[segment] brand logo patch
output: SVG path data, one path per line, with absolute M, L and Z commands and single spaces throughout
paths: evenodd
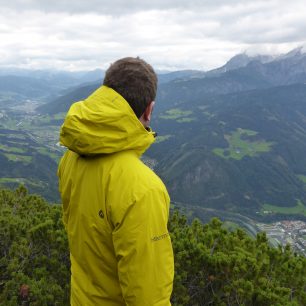
M 169 233 L 165 233 L 165 234 L 159 236 L 155 236 L 150 239 L 155 242 L 156 241 L 162 240 L 163 239 L 169 236 Z

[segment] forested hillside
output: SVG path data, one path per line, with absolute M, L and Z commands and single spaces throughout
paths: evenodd
M 217 219 L 212 219 L 210 223 L 205 225 L 196 220 L 189 225 L 185 217 L 176 212 L 172 212 L 169 224 L 175 256 L 175 280 L 172 301 L 173 305 L 306 305 L 306 258 L 295 254 L 288 248 L 273 248 L 269 246 L 265 234 L 261 233 L 254 239 L 250 238 L 243 230 L 239 229 L 234 232 L 230 232 L 224 229 L 222 223 Z M 14 191 L 0 189 L 0 306 L 32 305 L 69 305 L 69 254 L 67 240 L 61 220 L 61 205 L 50 205 L 38 196 L 27 194 L 27 190 L 23 186 Z
M 220 68 L 207 72 L 187 71 L 175 72 L 159 76 L 159 86 L 151 126 L 158 135 L 156 141 L 145 153 L 145 158 L 151 159 L 156 172 L 166 184 L 172 200 L 190 206 L 198 206 L 242 215 L 260 222 L 269 222 L 285 219 L 306 221 L 306 158 L 304 153 L 306 149 L 306 54 L 300 49 L 295 49 L 285 55 L 275 58 L 262 56 L 250 57 L 245 54 L 237 55 Z M 40 113 L 50 117 L 63 115 L 74 101 L 82 100 L 100 85 L 97 83 L 76 88 L 55 100 L 38 108 Z M 7 174 L 2 175 L 7 178 L 12 178 Z
M 291 85 L 204 98 L 190 102 L 182 102 L 174 107 L 160 113 L 156 112 L 152 125 L 156 126 L 160 137 L 157 142 L 145 153 L 150 157 L 159 161 L 155 169 L 165 182 L 173 200 L 180 202 L 227 210 L 240 213 L 259 220 L 269 221 L 278 219 L 276 210 L 268 214 L 263 213 L 265 204 L 269 204 L 279 207 L 296 207 L 299 199 L 304 207 L 306 202 L 306 191 L 303 179 L 306 173 L 305 145 L 306 141 L 305 119 L 306 109 L 306 84 L 300 84 Z M 302 211 L 298 217 L 302 219 L 306 217 Z

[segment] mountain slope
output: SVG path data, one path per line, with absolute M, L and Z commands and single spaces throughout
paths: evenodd
M 249 57 L 245 55 L 239 55 L 233 58 L 224 66 L 218 69 L 206 73 L 199 71 L 188 70 L 159 75 L 160 82 L 156 99 L 157 103 L 156 108 L 160 110 L 165 110 L 171 106 L 178 106 L 182 103 L 189 102 L 193 102 L 207 97 L 224 94 L 247 91 L 255 89 L 262 89 L 276 86 L 293 84 L 306 82 L 306 54 L 302 52 L 302 49 L 296 49 L 283 56 L 281 56 L 273 60 L 268 56 L 263 56 Z M 90 85 L 82 86 L 73 89 L 66 94 L 49 103 L 38 108 L 38 112 L 53 114 L 67 111 L 73 102 L 81 100 L 85 98 L 101 84 L 96 83 Z
M 72 103 L 83 100 L 84 99 L 88 97 L 91 93 L 97 89 L 100 85 L 101 84 L 97 83 L 94 84 L 82 86 L 67 92 L 65 95 L 59 97 L 51 102 L 44 105 L 39 106 L 36 110 L 37 112 L 45 114 L 55 114 L 59 113 L 66 112 L 68 111 Z
M 244 59 L 233 61 L 231 69 L 216 75 L 205 74 L 192 71 L 179 72 L 170 74 L 164 78 L 165 83 L 159 85 L 152 125 L 159 135 L 156 142 L 146 154 L 152 164 L 165 181 L 173 201 L 225 210 L 234 213 L 239 212 L 248 216 L 267 221 L 282 218 L 285 213 L 288 218 L 306 218 L 306 132 L 306 57 L 300 48 L 280 57 L 269 61 Z M 58 131 L 60 123 L 64 114 L 73 102 L 83 100 L 101 84 L 97 83 L 75 88 L 51 103 L 38 107 L 40 113 L 58 114 L 50 116 L 41 116 L 41 123 L 50 118 L 50 129 Z
M 304 153 L 306 149 L 306 84 L 296 84 L 295 85 L 210 97 L 191 103 L 181 103 L 178 108 L 174 108 L 155 114 L 157 118 L 152 122 L 159 133 L 161 141 L 152 146 L 147 155 L 160 161 L 156 168 L 157 172 L 163 177 L 170 191 L 173 200 L 182 202 L 199 204 L 208 207 L 223 208 L 253 216 L 257 214 L 259 218 L 269 218 L 271 215 L 261 215 L 265 204 L 288 207 L 296 207 L 298 199 L 306 205 L 306 187 L 303 179 L 306 175 L 306 157 Z
M 54 149 L 51 145 L 47 146 L 37 140 L 40 138 L 20 129 L 15 130 L 2 127 L 2 121 L 0 124 L 0 186 L 16 187 L 20 184 L 24 184 L 28 187 L 30 191 L 43 195 L 47 200 L 58 202 L 59 198 L 57 179 L 56 173 L 57 169 L 57 161 L 62 153 Z M 51 133 L 51 130 L 49 126 L 48 132 L 44 132 L 44 138 L 50 139 L 50 136 L 46 133 Z M 33 128 L 42 130 L 42 127 L 38 126 Z
M 207 73 L 206 76 L 216 76 L 228 71 L 234 70 L 240 68 L 247 66 L 250 62 L 257 61 L 264 64 L 270 62 L 274 60 L 274 57 L 269 55 L 262 55 L 250 56 L 245 53 L 241 53 L 236 55 L 229 60 L 226 64 L 221 67 L 212 70 Z
M 100 82 L 96 82 L 91 84 L 81 85 L 77 87 L 71 88 L 67 90 L 65 94 L 59 97 L 44 105 L 39 106 L 37 109 L 38 112 L 44 114 L 54 114 L 63 112 L 67 112 L 72 103 L 83 100 L 87 97 L 94 91 L 102 84 L 102 79 Z M 203 76 L 205 73 L 201 71 L 189 70 L 184 70 L 182 71 L 177 71 L 168 73 L 160 74 L 158 76 L 160 86 L 164 86 L 162 84 L 168 83 L 175 80 L 178 80 L 178 82 L 184 82 L 187 80 L 192 80 L 196 79 L 200 76 Z
M 265 88 L 270 86 L 271 84 L 257 76 L 253 76 L 242 71 L 235 70 L 237 71 L 231 71 L 216 77 L 206 78 L 199 78 L 189 74 L 183 78 L 183 74 L 180 73 L 174 74 L 178 78 L 173 80 L 174 75 L 173 75 L 169 76 L 169 82 L 162 83 L 159 85 L 156 99 L 157 103 L 157 108 L 167 108 L 169 105 L 182 103 L 186 101 L 193 101 L 205 97 L 223 93 L 223 94 L 259 88 Z M 66 94 L 48 103 L 37 108 L 37 111 L 44 114 L 53 114 L 67 111 L 72 103 L 78 101 L 82 100 L 99 87 L 101 83 L 96 83 L 89 85 L 81 86 L 73 89 Z M 163 74 L 164 82 L 167 77 Z

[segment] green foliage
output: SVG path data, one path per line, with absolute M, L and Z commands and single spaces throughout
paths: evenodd
M 213 149 L 213 153 L 225 159 L 232 158 L 240 161 L 243 157 L 248 156 L 252 157 L 258 155 L 258 153 L 269 152 L 271 149 L 271 145 L 273 145 L 273 142 L 259 141 L 254 141 L 244 140 L 240 138 L 243 136 L 256 136 L 257 132 L 250 130 L 238 128 L 236 131 L 231 133 L 231 135 L 225 135 L 225 138 L 230 146 L 226 149 L 218 148 Z
M 254 305 L 258 306 L 277 305 L 306 305 L 306 258 L 295 255 L 288 246 L 284 249 L 270 247 L 266 235 L 262 233 L 257 235 L 256 239 L 251 239 L 243 230 L 238 229 L 234 232 L 230 232 L 224 229 L 221 222 L 215 218 L 208 224 L 202 224 L 196 219 L 189 226 L 185 217 L 180 215 L 176 212 L 172 216 L 169 223 L 175 256 L 175 280 L 172 301 L 173 305 Z
M 177 120 L 175 121 L 179 123 L 190 122 L 191 122 L 197 119 L 188 117 L 189 116 L 194 113 L 192 112 L 194 111 L 186 110 L 185 111 L 178 108 L 174 108 L 166 111 L 165 114 L 160 115 L 159 117 L 163 119 Z
M 58 127 L 56 135 L 49 127 L 41 128 L 32 125 L 32 131 L 0 129 L 0 181 L 0 186 L 4 188 L 14 188 L 18 187 L 20 183 L 24 184 L 30 192 L 40 194 L 50 201 L 59 201 L 58 187 L 56 173 L 59 157 L 63 154 L 52 139 L 58 139 Z M 21 122 L 30 122 L 30 118 Z M 53 143 L 55 145 L 49 145 Z
M 0 301 L 4 301 L 4 305 L 0 302 L 1 306 L 17 305 L 20 303 L 19 290 L 22 285 L 26 285 L 30 287 L 28 302 L 32 305 L 69 305 L 70 267 L 67 238 L 62 225 L 61 216 L 61 207 L 58 205 L 50 205 L 38 196 L 28 195 L 26 190 L 22 185 L 14 192 L 7 190 L 0 190 Z
M 304 175 L 297 175 L 300 180 L 304 183 L 306 183 L 306 176 Z
M 306 185 L 302 178 L 306 175 L 306 141 L 305 122 L 301 114 L 305 114 L 306 88 L 305 84 L 298 84 L 251 91 L 244 88 L 242 93 L 227 94 L 222 90 L 241 90 L 234 83 L 223 86 L 227 81 L 223 78 L 208 78 L 176 82 L 161 85 L 151 126 L 160 134 L 173 134 L 175 138 L 150 148 L 146 153 L 150 157 L 158 160 L 155 170 L 166 184 L 174 201 L 194 205 L 201 203 L 203 207 L 239 213 L 261 222 L 274 222 L 285 216 L 281 214 L 259 214 L 263 203 L 279 206 L 295 206 L 295 200 L 299 199 L 306 205 Z M 170 115 L 169 111 L 174 109 L 193 111 L 193 114 L 184 117 L 193 117 L 197 119 L 188 123 L 178 123 L 179 118 L 165 121 L 159 116 Z M 225 74 L 229 77 L 239 76 L 233 71 Z M 285 218 L 292 219 L 293 215 L 288 214 Z M 300 214 L 299 218 L 305 221 L 305 216 Z M 239 82 L 246 79 L 240 75 Z M 251 78 L 256 84 L 259 79 Z
M 183 118 L 177 119 L 177 122 L 180 123 L 186 123 L 191 122 L 196 120 L 196 118 L 193 118 L 185 117 Z
M 20 184 L 28 186 L 33 186 L 42 188 L 46 188 L 47 184 L 41 181 L 36 181 L 24 178 L 11 178 L 1 177 L 0 180 L 0 184 L 16 184 L 18 187 Z
M 0 144 L 0 149 L 7 152 L 23 153 L 26 151 L 22 148 L 8 147 L 10 146 Z
M 4 157 L 5 155 L 9 161 L 20 162 L 22 162 L 24 164 L 28 164 L 32 161 L 32 157 L 31 156 L 23 155 L 18 155 L 14 154 L 4 153 Z
M 306 218 L 306 206 L 299 200 L 297 200 L 297 202 L 296 206 L 291 207 L 277 206 L 268 204 L 264 204 L 262 208 L 261 213 L 266 214 L 271 214 L 276 213 L 290 215 L 304 215 Z
M 222 222 L 215 218 L 205 225 L 196 219 L 189 226 L 186 217 L 174 211 L 169 221 L 169 229 L 171 234 L 175 258 L 175 278 L 172 299 L 173 306 L 186 305 L 254 305 L 258 306 L 277 305 L 306 305 L 306 258 L 296 255 L 288 247 L 284 249 L 270 247 L 265 234 L 260 234 L 254 239 L 250 238 L 240 227 L 233 232 L 226 231 Z M 61 220 L 61 208 L 57 205 L 50 205 L 39 197 L 26 194 L 27 190 L 22 186 L 15 191 L 0 190 L 0 306 L 22 305 L 22 299 L 20 295 L 21 285 L 29 287 L 29 295 L 27 301 L 31 306 L 69 305 L 70 279 L 70 270 L 69 253 L 67 239 Z
M 163 136 L 158 135 L 155 141 L 155 143 L 160 143 L 165 141 L 174 136 L 172 135 L 166 134 L 168 135 L 161 135 Z

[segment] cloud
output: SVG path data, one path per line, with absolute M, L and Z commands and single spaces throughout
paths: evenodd
M 72 1 L 36 1 L 26 0 L 0 1 L 2 8 L 0 30 L 0 65 L 36 68 L 48 68 L 78 70 L 100 68 L 107 68 L 109 64 L 120 57 L 129 56 L 141 56 L 159 69 L 185 69 L 190 68 L 207 70 L 223 65 L 226 60 L 238 53 L 246 50 L 250 53 L 262 52 L 275 53 L 286 52 L 295 47 L 305 43 L 306 31 L 306 14 L 302 0 L 288 2 L 283 0 L 269 0 L 265 1 L 221 0 L 210 1 L 206 0 L 152 1 L 100 1 L 96 0 L 82 1 L 78 0 Z
M 223 5 L 234 5 L 240 2 L 239 0 L 213 0 L 215 1 L 207 0 L 156 0 L 152 1 L 130 0 L 129 1 L 123 0 L 114 0 L 110 1 L 100 0 L 73 0 L 75 1 L 67 0 L 13 0 L 11 1 L 1 0 L 0 4 L 2 8 L 7 8 L 15 10 L 39 10 L 45 12 L 63 12 L 79 14 L 80 13 L 100 13 L 104 14 L 117 15 L 133 13 L 141 11 L 156 10 L 161 10 L 182 9 L 186 10 L 218 8 Z

